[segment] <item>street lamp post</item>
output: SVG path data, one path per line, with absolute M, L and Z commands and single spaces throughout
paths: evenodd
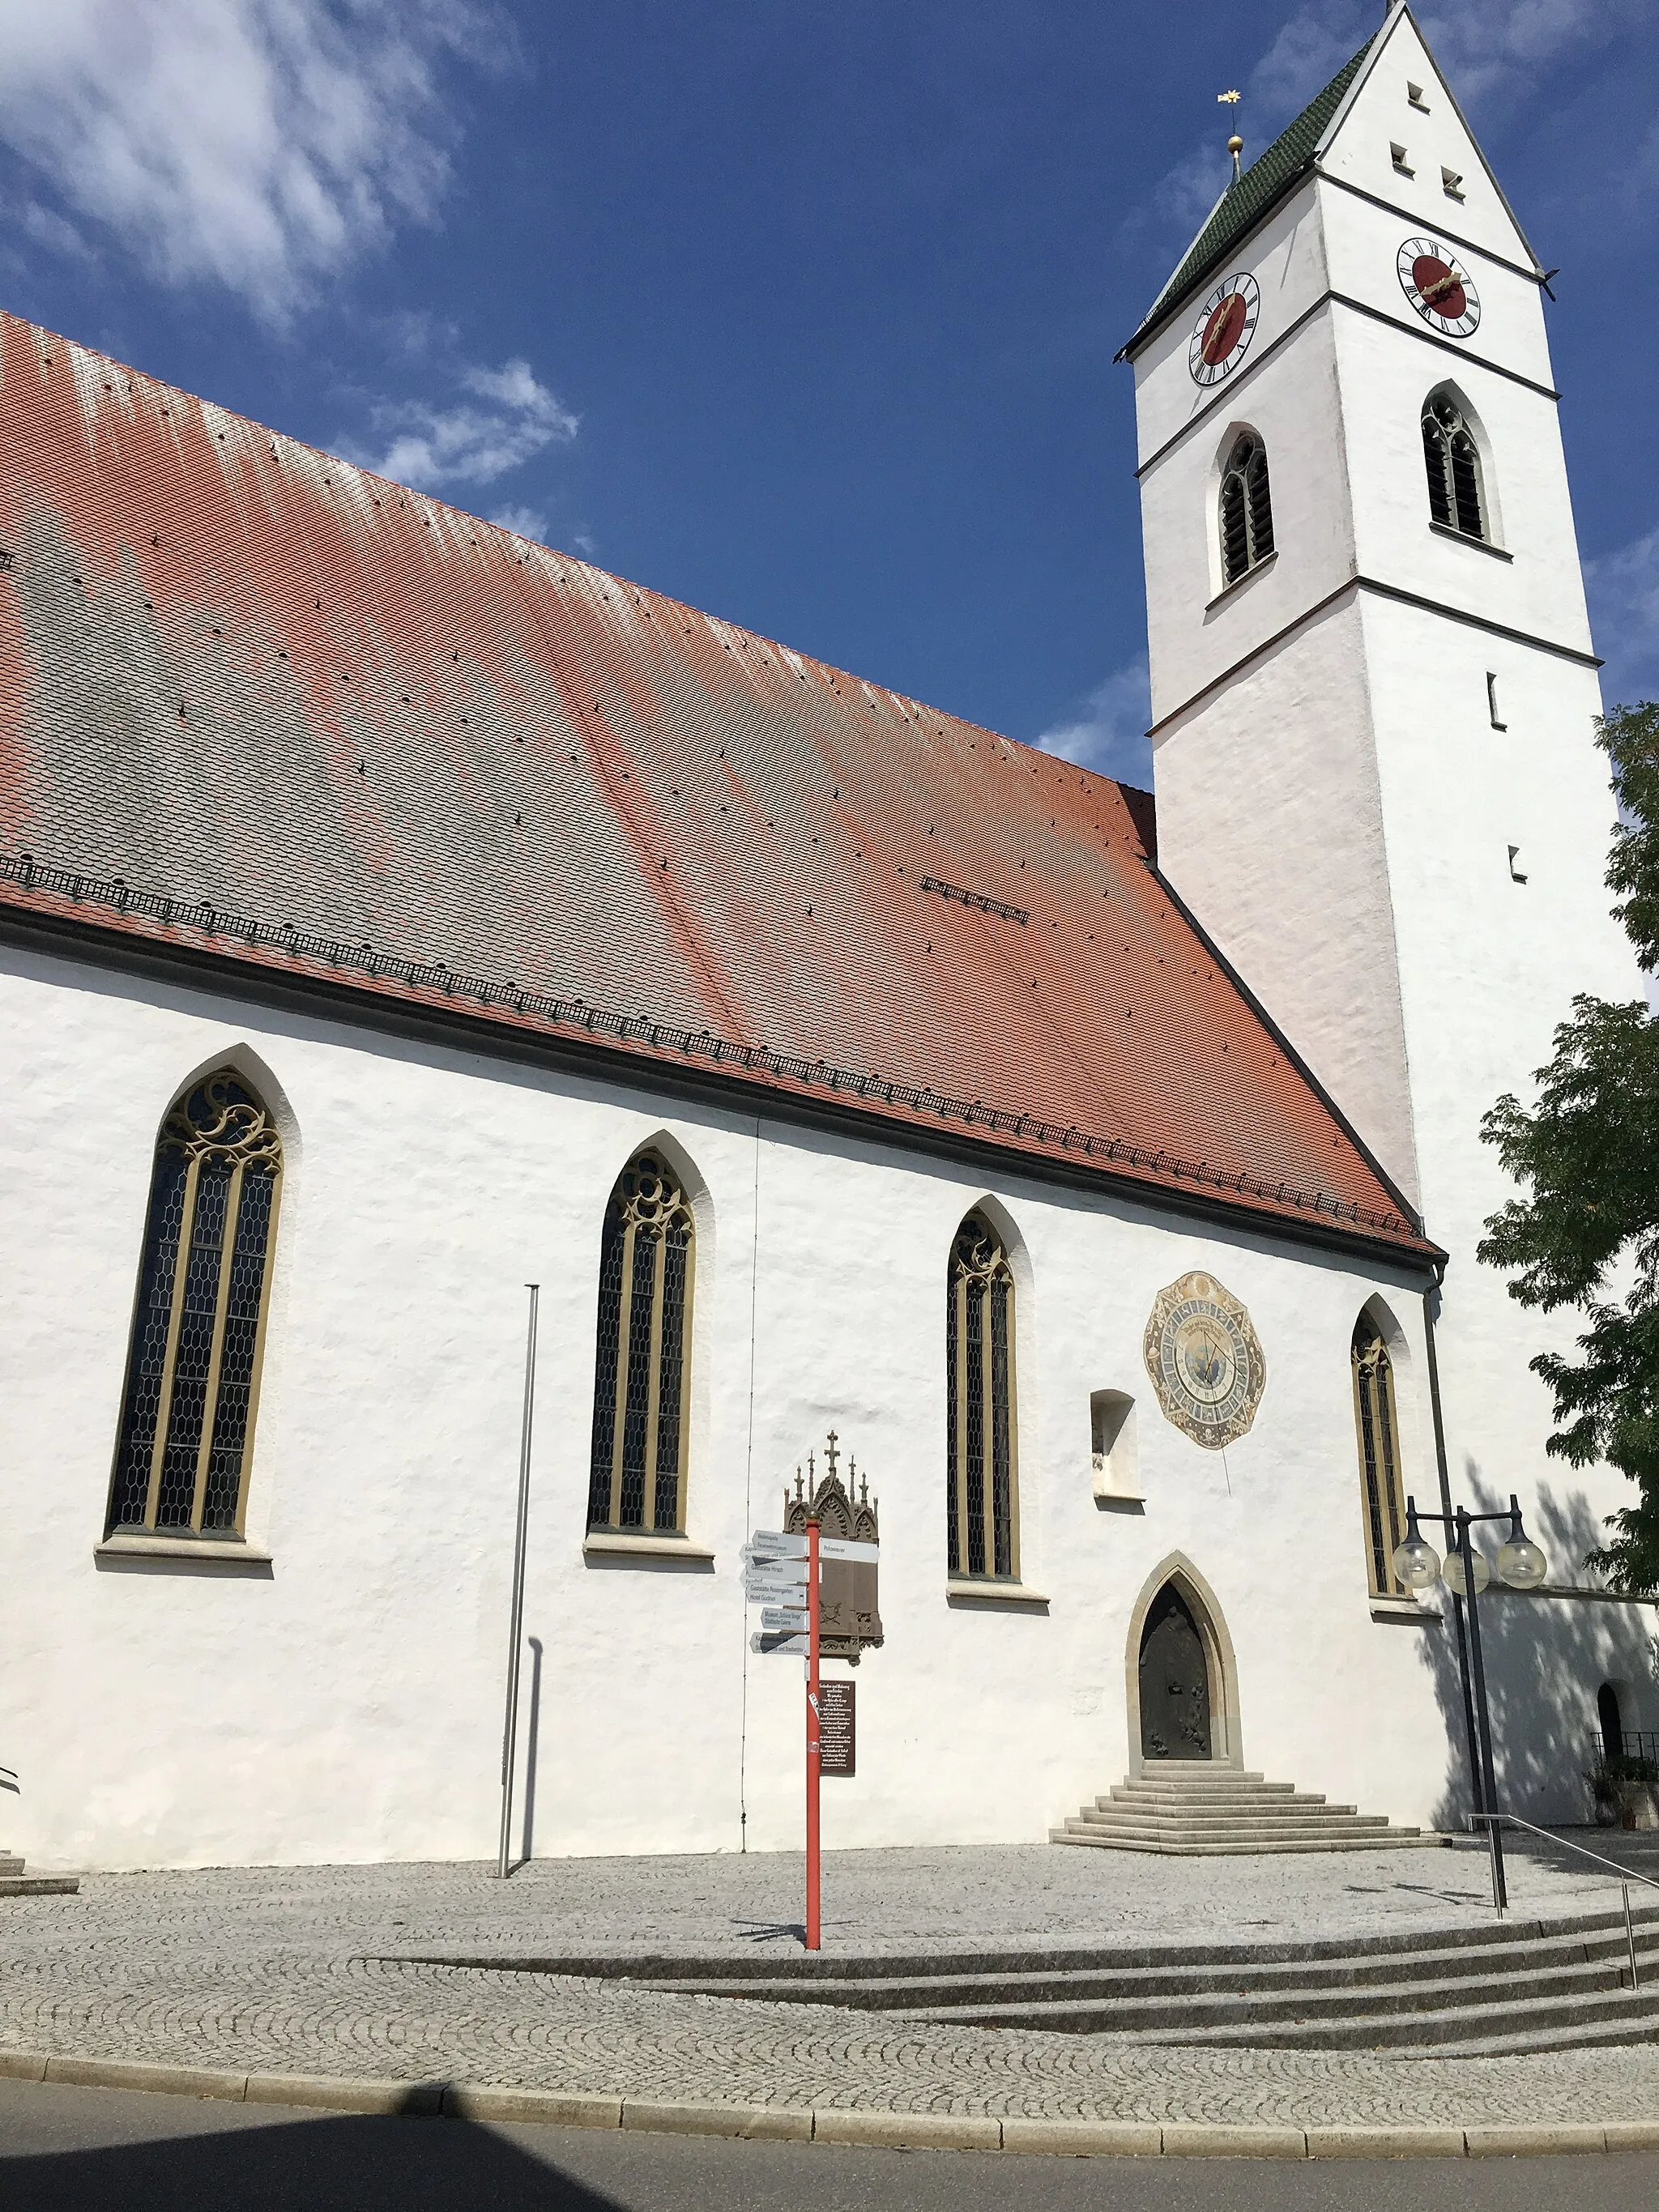
M 1461 1507 L 1454 1513 L 1419 1512 L 1413 1498 L 1407 1498 L 1407 1536 L 1393 1554 L 1393 1568 L 1401 1583 L 1413 1592 L 1426 1589 L 1440 1578 L 1467 1605 L 1474 1698 L 1475 1734 L 1469 1746 L 1471 1779 L 1476 1818 L 1483 1820 L 1488 1832 L 1494 1905 L 1500 1915 L 1508 1906 L 1500 1822 L 1498 1814 L 1492 1735 L 1477 1601 L 1479 1592 L 1489 1586 L 1492 1570 L 1485 1555 L 1474 1550 L 1470 1531 L 1475 1524 L 1508 1520 L 1510 1533 L 1497 1555 L 1496 1570 L 1502 1583 L 1518 1590 L 1537 1588 L 1549 1571 L 1546 1555 L 1525 1534 L 1517 1497 L 1512 1493 L 1507 1512 L 1474 1514 Z M 1437 1522 L 1453 1533 L 1453 1547 L 1444 1561 L 1420 1535 L 1420 1521 Z

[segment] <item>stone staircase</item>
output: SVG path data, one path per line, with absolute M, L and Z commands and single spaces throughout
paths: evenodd
M 25 1873 L 25 1860 L 21 1857 L 0 1849 L 0 1897 L 73 1894 L 78 1891 L 78 1877 L 29 1875 Z
M 401 1960 L 623 1981 L 665 1991 L 847 2008 L 884 2015 L 896 2030 L 914 2026 L 1025 2028 L 1101 2035 L 1126 2045 L 1382 2051 L 1402 2060 L 1565 2050 L 1659 2040 L 1659 1907 L 1633 1913 L 1639 1986 L 1632 1990 L 1624 1914 L 1618 1908 L 1548 1920 L 1515 1917 L 1460 1927 L 1243 1944 L 1127 1945 L 1109 1948 L 842 1958 L 829 1954 L 744 1958 L 611 1953 L 517 1957 L 501 1950 L 395 1954 Z
M 1168 1761 L 1149 1768 L 1139 1779 L 1127 1779 L 1049 1834 L 1056 1844 L 1188 1856 L 1297 1852 L 1423 1846 L 1440 1839 L 1413 1828 L 1392 1828 L 1386 1816 L 1360 1815 L 1353 1806 L 1328 1804 L 1324 1796 L 1206 1762 Z

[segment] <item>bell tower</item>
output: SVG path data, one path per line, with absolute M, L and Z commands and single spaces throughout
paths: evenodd
M 1379 31 L 1281 136 L 1233 179 L 1129 345 L 1136 380 L 1160 860 L 1164 872 L 1276 1018 L 1450 1255 L 1441 1346 L 1455 1438 L 1507 1493 L 1519 1474 L 1563 1476 L 1542 1457 L 1550 1403 L 1526 1363 L 1550 1327 L 1508 1301 L 1501 1279 L 1474 1259 L 1483 1220 L 1509 1194 L 1479 1121 L 1502 1091 L 1525 1092 L 1577 991 L 1638 996 L 1641 983 L 1602 883 L 1613 808 L 1593 726 L 1601 708 L 1544 324 L 1545 274 L 1409 11 L 1394 4 Z

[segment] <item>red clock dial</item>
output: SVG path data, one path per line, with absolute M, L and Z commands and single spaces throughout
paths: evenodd
M 1444 319 L 1455 321 L 1464 314 L 1467 306 L 1467 294 L 1458 274 L 1437 257 L 1425 254 L 1414 258 L 1411 278 L 1424 304 Z
M 1234 350 L 1243 331 L 1247 314 L 1246 304 L 1242 295 L 1237 292 L 1231 294 L 1212 310 L 1205 326 L 1200 356 L 1206 365 L 1214 366 L 1224 361 Z
M 1225 277 L 1204 301 L 1188 348 L 1188 369 L 1195 382 L 1206 386 L 1218 382 L 1241 362 L 1250 346 L 1260 313 L 1261 295 L 1255 279 L 1246 271 Z
M 1455 257 L 1449 246 L 1432 237 L 1419 236 L 1407 239 L 1398 250 L 1397 261 L 1398 279 L 1410 303 L 1432 328 L 1444 336 L 1466 338 L 1473 334 L 1480 321 L 1480 303 L 1474 280 Z

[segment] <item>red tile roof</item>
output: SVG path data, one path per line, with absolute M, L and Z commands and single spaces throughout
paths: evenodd
M 880 1122 L 933 1127 L 1124 1181 L 1425 1252 L 1401 1202 L 1184 917 L 1146 861 L 1145 795 L 811 659 L 282 437 L 13 318 L 0 324 L 0 902 L 412 1001 L 465 1006 L 478 1018 L 726 1073 L 766 1090 L 836 1099 Z

